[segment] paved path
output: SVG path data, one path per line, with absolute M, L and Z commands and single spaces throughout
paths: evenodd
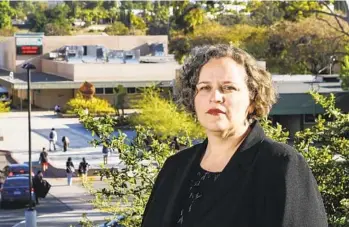
M 37 213 L 40 215 L 45 215 L 58 213 L 71 211 L 72 209 L 70 207 L 63 203 L 53 195 L 51 190 L 51 194 L 48 194 L 46 198 L 42 200 L 40 205 L 36 207 Z M 11 227 L 24 219 L 24 214 L 27 209 L 26 207 L 13 205 L 5 209 L 0 209 L 0 227 Z M 0 152 L 0 170 L 8 164 L 12 162 L 6 158 L 5 152 Z M 54 194 L 57 189 L 53 186 L 53 190 Z
M 85 157 L 91 166 L 91 168 L 100 168 L 101 163 L 103 163 L 102 151 L 102 147 L 92 147 L 89 143 L 93 138 L 90 133 L 80 124 L 77 118 L 60 118 L 52 114 L 52 112 L 33 112 L 31 121 L 32 127 L 32 160 L 36 162 L 43 147 L 45 147 L 48 151 L 48 136 L 51 128 L 55 128 L 58 134 L 58 150 L 55 152 L 49 152 L 50 164 L 57 168 L 65 169 L 65 163 L 68 157 L 72 157 L 73 161 L 77 166 L 83 157 Z M 4 141 L 0 141 L 0 150 L 7 150 L 11 151 L 13 156 L 18 162 L 23 163 L 28 162 L 28 120 L 26 112 L 13 112 L 9 113 L 4 113 L 0 114 L 0 133 L 4 135 Z M 71 146 L 68 152 L 62 152 L 62 146 L 61 139 L 64 135 L 69 137 L 71 142 Z M 113 154 L 109 161 L 109 167 L 119 165 L 120 161 L 117 155 Z M 131 131 L 124 131 L 131 138 L 135 136 L 135 133 Z
M 81 186 L 79 179 L 74 179 L 72 186 L 68 186 L 66 178 L 59 178 L 57 179 L 48 179 L 52 186 L 50 190 L 50 196 L 54 198 L 60 202 L 60 206 L 64 206 L 65 210 L 59 210 L 59 206 L 57 206 L 57 210 L 51 213 L 43 212 L 41 206 L 49 203 L 45 199 L 41 200 L 41 204 L 37 207 L 37 227 L 67 227 L 71 225 L 76 226 L 80 226 L 79 221 L 81 220 L 84 213 L 87 215 L 87 218 L 95 223 L 103 223 L 106 218 L 110 217 L 110 214 L 106 213 L 99 212 L 98 210 L 94 209 L 90 201 L 94 198 Z M 18 223 L 13 227 L 25 227 L 25 222 L 23 221 Z

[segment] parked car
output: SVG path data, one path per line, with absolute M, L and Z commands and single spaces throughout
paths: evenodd
M 124 226 L 120 224 L 120 221 L 124 219 L 124 216 L 122 215 L 118 215 L 116 218 L 108 222 L 106 222 L 104 223 L 99 225 L 99 227 L 124 227 Z
M 6 166 L 5 166 L 3 171 L 6 177 L 21 176 L 23 175 L 28 176 L 29 174 L 29 166 L 26 164 L 10 164 Z M 32 171 L 32 176 L 34 176 L 34 174 Z
M 14 204 L 12 203 L 19 204 L 17 203 L 29 204 L 29 193 L 33 194 L 32 195 L 32 200 L 34 205 L 35 203 L 35 193 L 33 189 L 33 187 L 30 191 L 29 184 L 29 177 L 22 176 L 18 176 L 16 177 L 12 177 L 6 178 L 6 179 L 1 188 L 1 200 L 0 204 L 2 208 L 6 207 L 10 203 Z

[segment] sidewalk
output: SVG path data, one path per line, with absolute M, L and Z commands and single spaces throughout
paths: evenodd
M 32 161 L 37 162 L 41 151 L 44 146 L 48 150 L 48 144 L 49 146 L 48 136 L 51 128 L 55 128 L 58 134 L 57 151 L 48 152 L 49 154 L 50 164 L 57 169 L 65 169 L 65 164 L 68 157 L 72 157 L 74 165 L 78 165 L 84 156 L 91 166 L 91 169 L 99 169 L 101 163 L 103 163 L 102 146 L 94 147 L 88 143 L 95 137 L 82 126 L 77 118 L 59 118 L 50 111 L 48 112 L 33 112 L 31 121 L 32 125 Z M 4 136 L 4 141 L 0 141 L 0 150 L 4 150 L 11 151 L 13 157 L 17 162 L 22 163 L 28 162 L 28 120 L 26 112 L 11 112 L 0 114 L 0 118 L 1 132 Z M 61 140 L 62 136 L 67 136 L 70 140 L 70 147 L 67 152 L 63 152 Z M 120 161 L 117 155 L 113 154 L 108 161 L 108 167 L 118 166 Z M 126 130 L 124 132 L 131 138 L 135 137 L 135 132 L 131 130 Z
M 110 214 L 106 213 L 99 212 L 98 210 L 94 209 L 90 201 L 94 198 L 88 193 L 86 189 L 81 186 L 80 178 L 74 178 L 72 186 L 67 186 L 67 178 L 58 178 L 54 179 L 47 179 L 52 186 L 49 193 L 68 207 L 70 211 L 59 213 L 48 214 L 40 216 L 40 213 L 37 213 L 37 227 L 68 227 L 71 225 L 76 226 L 80 226 L 79 222 L 82 218 L 82 214 L 86 213 L 87 218 L 95 223 L 103 223 L 105 219 L 111 216 Z M 25 227 L 25 222 L 23 221 L 13 227 Z M 44 198 L 40 203 L 45 203 Z

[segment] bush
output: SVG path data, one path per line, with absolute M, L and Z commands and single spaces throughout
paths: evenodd
M 151 127 L 154 131 L 154 133 L 163 138 L 178 136 L 187 136 L 191 138 L 196 139 L 204 138 L 204 131 L 202 127 L 200 127 L 193 117 L 185 111 L 178 108 L 176 104 L 170 100 L 165 99 L 161 97 L 160 90 L 152 87 L 150 88 L 146 88 L 142 94 L 142 98 L 134 105 L 135 108 L 140 110 L 141 114 L 138 114 L 131 118 L 131 122 L 135 125 L 141 125 L 145 127 Z
M 70 100 L 67 104 L 67 113 L 73 114 L 77 114 L 80 110 L 83 110 L 88 109 L 89 113 L 92 114 L 114 114 L 115 110 L 110 104 L 107 100 L 102 99 L 95 97 L 91 99 L 84 99 L 82 95 L 78 93 L 77 97 Z
M 9 108 L 10 102 L 4 102 L 0 101 L 0 113 L 3 112 L 9 112 L 10 110 L 10 106 Z
M 110 35 L 127 35 L 129 34 L 129 30 L 128 27 L 127 27 L 121 22 L 117 21 L 112 24 L 112 25 L 107 27 L 104 31 L 105 32 Z
M 14 27 L 4 27 L 6 28 L 1 28 L 0 31 L 0 36 L 14 36 L 14 33 L 18 32 L 18 28 Z
M 335 107 L 335 97 L 332 93 L 329 97 L 325 97 L 316 93 L 311 92 L 313 99 L 325 109 L 325 116 L 319 116 L 314 126 L 306 129 L 296 134 L 295 147 L 305 158 L 309 165 L 317 181 L 325 206 L 329 222 L 329 226 L 334 227 L 349 227 L 349 168 L 349 138 L 348 134 L 349 126 L 349 114 L 345 114 Z
M 49 23 L 44 26 L 44 31 L 45 35 L 50 36 L 58 36 L 71 35 L 71 26 L 69 25 L 64 25 L 56 23 Z

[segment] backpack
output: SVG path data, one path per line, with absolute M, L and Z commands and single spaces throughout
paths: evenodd
M 52 139 L 54 138 L 54 134 L 52 130 L 49 135 L 49 138 Z
M 88 169 L 88 163 L 86 162 L 81 162 L 79 167 L 79 171 L 80 175 L 82 173 L 87 173 Z
M 68 144 L 70 142 L 68 137 L 64 136 L 63 135 L 62 140 L 63 144 L 64 142 Z
M 110 149 L 108 147 L 104 146 L 103 145 L 102 153 L 104 154 L 108 154 L 110 151 Z

